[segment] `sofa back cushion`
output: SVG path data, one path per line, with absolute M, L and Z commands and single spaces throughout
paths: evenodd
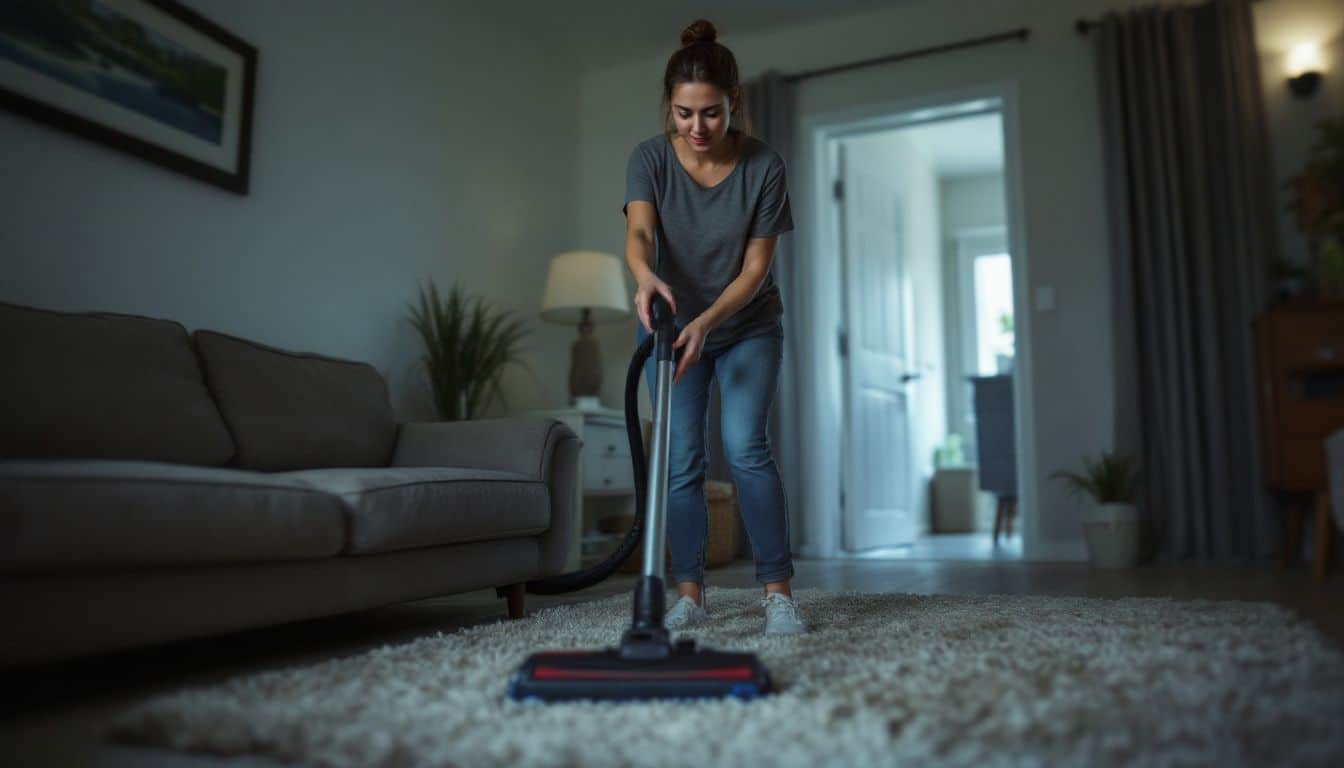
M 227 464 L 234 452 L 234 444 L 207 389 L 186 329 L 177 322 L 112 313 L 68 313 L 0 303 L 0 440 L 0 459 L 133 459 L 213 466 Z
M 388 466 L 398 430 L 383 377 L 369 364 L 308 354 L 289 352 L 217 332 L 197 331 L 194 336 L 210 389 L 237 447 L 236 465 L 247 470 L 278 471 L 319 468 Z

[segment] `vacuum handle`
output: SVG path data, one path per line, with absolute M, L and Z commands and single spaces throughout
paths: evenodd
M 656 332 L 658 324 L 671 321 L 673 316 L 669 306 L 665 298 L 661 294 L 655 293 L 651 296 L 650 310 L 651 324 Z
M 655 361 L 674 361 L 673 345 L 675 341 L 675 317 L 665 299 L 659 294 L 654 293 L 650 306 L 651 324 L 656 340 Z

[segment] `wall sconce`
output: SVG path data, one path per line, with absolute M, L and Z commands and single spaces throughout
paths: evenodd
M 1314 94 L 1319 87 L 1322 76 L 1321 51 L 1316 43 L 1303 43 L 1293 48 L 1287 56 L 1288 84 L 1295 97 L 1306 98 Z

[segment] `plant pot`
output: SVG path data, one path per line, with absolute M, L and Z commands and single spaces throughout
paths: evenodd
M 1083 521 L 1086 544 L 1092 566 L 1098 568 L 1123 568 L 1136 566 L 1138 560 L 1140 533 L 1140 522 L 1136 507 L 1131 504 L 1112 504 L 1097 505 L 1085 516 Z
M 933 507 L 932 516 L 932 528 L 934 533 L 967 533 L 976 531 L 978 494 L 976 467 L 941 467 L 935 470 L 932 482 Z
M 728 565 L 734 561 L 737 548 L 737 532 L 739 513 L 735 487 L 730 483 L 711 480 L 705 480 L 705 490 L 708 524 L 705 554 L 705 569 L 712 569 Z M 607 516 L 599 521 L 598 528 L 603 533 L 618 534 L 622 539 L 634 524 L 634 514 Z M 619 573 L 638 574 L 643 570 L 643 547 L 642 542 L 620 568 Z M 670 551 L 665 562 L 670 565 Z

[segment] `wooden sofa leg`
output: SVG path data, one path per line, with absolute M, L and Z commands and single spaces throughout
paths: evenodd
M 1324 492 L 1317 492 L 1316 497 L 1315 513 L 1316 517 L 1314 574 L 1317 582 L 1321 584 L 1325 579 L 1331 555 L 1331 547 L 1335 533 L 1330 511 L 1329 496 Z
M 1005 505 L 1003 499 L 997 499 L 992 541 L 993 545 L 997 546 L 1004 514 Z
M 1284 510 L 1284 532 L 1282 541 L 1281 560 L 1281 567 L 1287 568 L 1297 561 L 1301 544 L 1302 513 L 1301 502 L 1295 498 L 1285 504 Z
M 521 582 L 496 588 L 497 597 L 507 598 L 507 610 L 509 619 L 513 620 L 525 618 L 525 584 Z

